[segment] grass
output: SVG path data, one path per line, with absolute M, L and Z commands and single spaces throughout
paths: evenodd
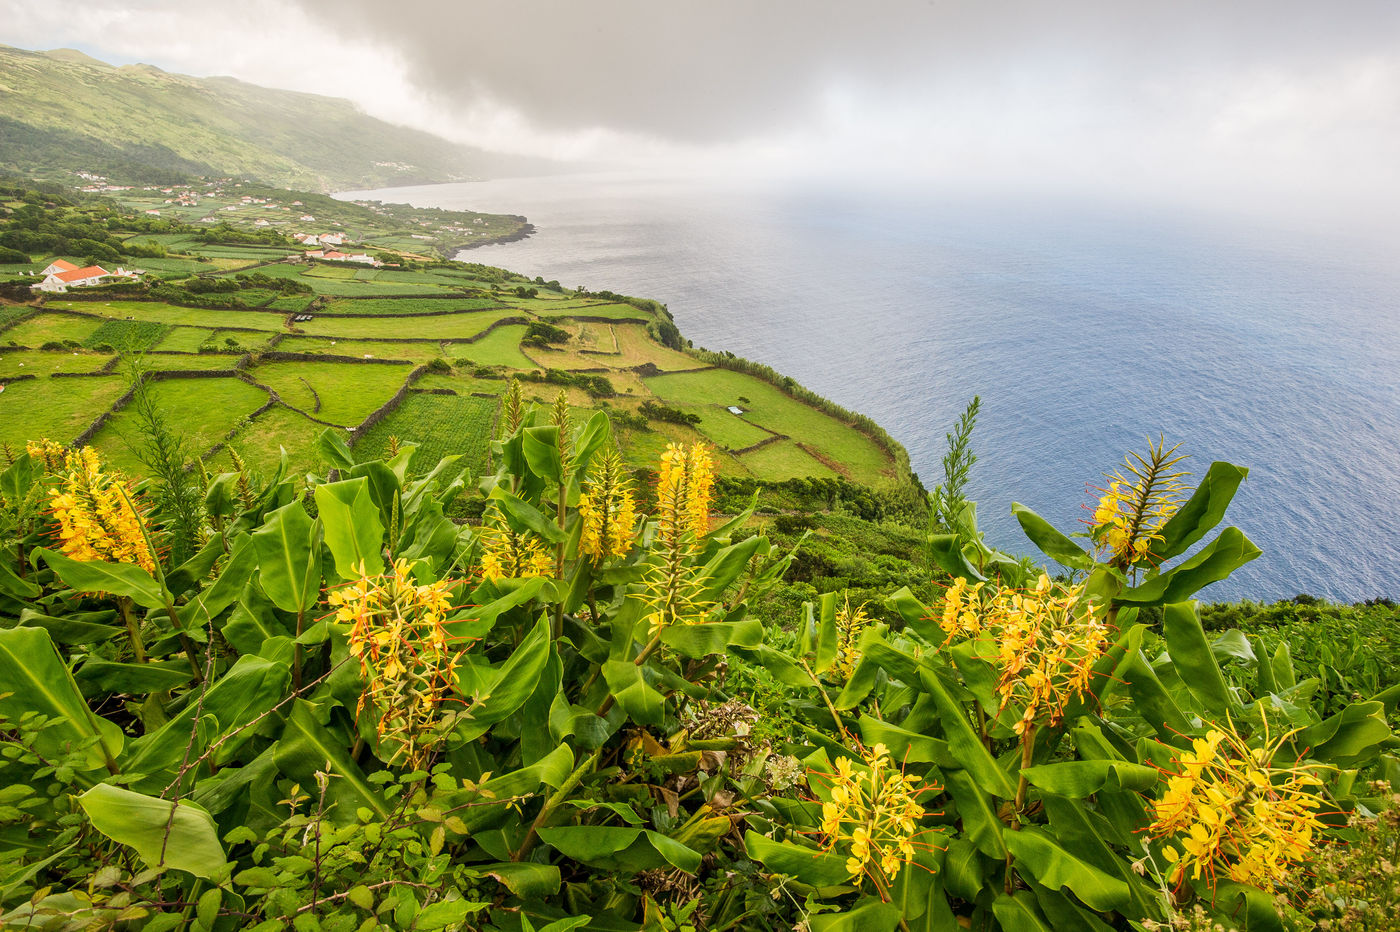
M 50 307 L 70 309 L 85 313 L 120 318 L 130 316 L 135 319 L 176 325 L 262 329 L 275 332 L 283 329 L 283 315 L 257 310 L 240 310 L 193 308 L 148 301 L 70 302 L 48 302 Z
M 365 460 L 387 456 L 390 437 L 421 444 L 414 459 L 419 470 L 429 469 L 445 456 L 459 454 L 463 456 L 461 463 L 469 468 L 475 477 L 487 471 L 491 434 L 498 405 L 497 400 L 463 395 L 446 395 L 413 393 L 406 398 L 402 405 L 358 440 L 355 448 L 358 459 Z
M 833 477 L 838 474 L 801 449 L 790 440 L 782 440 L 738 457 L 739 461 L 752 473 L 773 480 L 801 477 Z
M 297 362 L 268 362 L 249 370 L 249 375 L 277 391 L 285 403 L 302 410 L 321 420 L 348 427 L 356 425 L 390 398 L 404 383 L 411 369 L 410 365 L 364 364 L 341 362 Z M 315 410 L 319 398 L 320 410 Z
M 0 341 L 36 348 L 48 342 L 71 340 L 81 344 L 98 326 L 99 321 L 88 318 L 64 314 L 41 313 L 11 327 L 0 334 Z
M 311 321 L 295 324 L 299 329 L 311 335 L 369 339 L 406 338 L 445 340 L 461 340 L 475 336 L 502 319 L 521 316 L 517 310 L 481 311 L 461 315 L 439 316 L 420 316 L 408 321 L 396 318 L 369 318 L 318 316 Z
M 149 387 L 157 404 L 162 408 L 169 428 L 186 437 L 194 454 L 198 455 L 220 440 L 242 420 L 268 400 L 265 392 L 236 378 L 194 378 L 151 383 Z M 114 415 L 94 438 L 93 445 L 109 461 L 123 469 L 143 472 L 138 457 L 127 447 L 127 440 L 136 437 L 136 422 L 129 407 Z
M 88 352 L 27 350 L 0 351 L 0 377 L 12 377 L 17 375 L 30 374 L 42 377 L 54 372 L 92 372 L 103 367 L 111 359 L 111 355 Z
M 42 379 L 13 383 L 0 392 L 0 444 L 6 444 L 13 449 L 20 449 L 29 440 L 47 438 L 68 444 L 80 434 L 127 389 L 127 382 L 119 376 L 109 376 L 58 380 Z
M 174 352 L 197 352 L 200 346 L 213 336 L 214 331 L 203 328 L 184 326 L 173 326 L 162 341 L 153 348 L 161 351 Z
M 329 429 L 284 406 L 274 406 L 244 427 L 228 444 L 244 458 L 245 462 L 269 473 L 275 468 L 283 450 L 287 452 L 290 475 L 299 476 L 311 471 L 323 472 L 317 447 L 317 439 L 322 431 Z M 232 469 L 232 463 L 226 452 L 221 451 L 211 468 Z
M 539 314 L 547 318 L 558 317 L 578 317 L 649 321 L 654 319 L 654 315 L 646 311 L 624 304 L 614 304 L 575 306 L 563 309 L 547 304 L 541 306 L 537 304 L 533 309 Z
M 325 314 L 388 315 L 440 314 L 445 312 L 501 309 L 501 303 L 489 298 L 473 298 L 462 296 L 445 296 L 441 297 L 412 297 L 397 299 L 362 299 L 340 298 L 331 299 L 318 313 Z
M 212 353 L 198 354 L 180 354 L 148 353 L 143 358 L 143 364 L 150 370 L 233 370 L 241 355 Z
M 539 367 L 521 352 L 520 342 L 527 328 L 520 325 L 511 325 L 498 328 L 479 340 L 469 343 L 457 343 L 445 348 L 445 353 L 452 359 L 467 358 L 477 365 L 497 365 L 520 369 L 534 369 Z
M 402 343 L 356 340 L 338 340 L 327 337 L 292 336 L 284 339 L 278 343 L 275 349 L 280 352 L 309 353 L 362 357 L 367 354 L 379 359 L 404 359 L 424 361 L 443 355 L 438 343 Z
M 298 314 L 303 312 L 315 299 L 315 295 L 285 295 L 274 299 L 266 306 L 270 309 L 281 311 L 285 313 Z
M 94 349 L 105 344 L 120 352 L 142 351 L 150 348 L 162 341 L 170 326 L 149 321 L 105 320 L 83 342 L 84 346 Z
M 719 406 L 735 405 L 747 409 L 747 420 L 826 452 L 848 479 L 876 485 L 890 475 L 892 465 L 887 455 L 868 437 L 854 428 L 787 395 L 777 388 L 753 376 L 728 370 L 713 370 L 664 374 L 645 379 L 647 387 L 667 402 Z M 773 465 L 782 472 L 786 461 L 793 465 L 816 460 L 799 450 L 782 457 L 766 448 L 755 462 Z M 822 467 L 810 475 L 828 475 L 832 470 Z

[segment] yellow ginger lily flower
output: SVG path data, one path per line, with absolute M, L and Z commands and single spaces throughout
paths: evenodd
M 624 556 L 630 551 L 637 520 L 636 508 L 629 483 L 624 474 L 621 458 L 616 452 L 610 452 L 603 457 L 584 484 L 577 508 L 582 521 L 579 551 L 599 561 L 609 556 Z
M 853 881 L 859 883 L 868 875 L 880 885 L 893 881 L 903 866 L 913 860 L 918 821 L 925 815 L 924 807 L 916 800 L 920 793 L 938 789 L 932 786 L 916 789 L 921 779 L 904 773 L 893 762 L 885 745 L 877 743 L 872 749 L 861 749 L 862 768 L 858 769 L 851 759 L 843 756 L 837 759 L 829 792 L 830 800 L 822 805 L 821 831 L 825 838 L 824 851 L 840 851 L 847 855 L 846 868 Z
M 543 540 L 531 533 L 515 531 L 497 510 L 491 509 L 478 531 L 483 547 L 480 562 L 481 575 L 487 579 L 549 577 L 554 572 L 554 559 Z
M 136 509 L 132 495 L 123 478 L 114 470 L 104 469 L 97 452 L 89 447 L 64 454 L 61 468 L 57 470 L 58 485 L 50 489 L 49 498 L 52 514 L 58 524 L 62 553 L 78 561 L 132 563 L 153 574 L 156 570 L 155 560 L 147 541 L 142 514 Z M 29 454 L 42 456 L 46 463 L 56 462 L 55 445 L 47 441 L 30 445 Z

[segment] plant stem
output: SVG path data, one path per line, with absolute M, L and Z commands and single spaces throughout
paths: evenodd
M 298 608 L 296 624 L 296 641 L 294 642 L 292 668 L 292 682 L 294 690 L 300 690 L 302 685 L 303 645 L 298 641 L 303 632 L 305 613 L 304 609 Z
M 142 663 L 147 662 L 147 656 L 144 644 L 140 635 L 139 626 L 132 613 L 132 603 L 129 597 L 122 596 L 117 599 L 118 608 L 126 627 L 131 645 L 137 662 Z
M 640 667 L 661 644 L 661 634 L 659 630 L 635 660 L 633 664 Z M 605 716 L 615 703 L 615 696 L 610 693 L 596 714 L 599 718 Z
M 198 650 L 188 635 L 167 590 L 166 592 L 166 612 L 175 628 L 184 651 L 192 669 L 197 683 L 203 682 L 204 676 L 198 660 Z M 162 589 L 166 588 L 162 579 L 161 583 Z
M 536 840 L 538 829 L 545 827 L 546 820 L 578 785 L 586 774 L 595 766 L 602 752 L 601 747 L 576 768 L 547 801 L 531 825 L 521 844 L 511 856 L 511 860 L 515 862 L 521 861 L 529 852 Z
M 1028 779 L 1023 772 L 1031 766 L 1034 750 L 1035 724 L 1028 724 L 1022 735 L 1022 753 L 1021 766 L 1016 795 L 1012 812 L 1010 828 L 1015 832 L 1022 826 L 1021 815 L 1028 787 Z M 1005 892 L 1009 895 L 1014 892 L 1015 882 L 1015 874 L 1012 854 L 1008 851 L 1006 858 Z
M 822 697 L 837 727 L 845 739 L 849 742 L 851 738 L 831 700 L 817 677 L 813 672 L 804 659 L 799 661 L 804 670 L 812 680 Z

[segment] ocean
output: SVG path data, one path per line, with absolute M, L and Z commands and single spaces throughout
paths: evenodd
M 1064 531 L 1078 530 L 1104 473 L 1159 435 L 1191 455 L 1184 465 L 1199 476 L 1217 458 L 1251 469 L 1227 517 L 1263 549 L 1263 556 L 1200 594 L 1202 598 L 1271 600 L 1305 593 L 1345 601 L 1400 596 L 1400 275 L 1393 243 L 1351 234 L 1148 209 L 965 195 L 747 185 L 609 174 L 563 176 L 351 192 L 341 196 L 527 215 L 539 231 L 525 241 L 466 251 L 461 257 L 576 286 L 630 293 L 664 302 L 693 343 L 762 361 L 848 408 L 871 415 L 908 449 L 914 469 L 929 488 L 940 480 L 946 433 L 974 394 L 981 398 L 970 487 L 988 542 L 1013 552 L 1034 552 L 1009 512 L 1013 500 L 1031 507 Z

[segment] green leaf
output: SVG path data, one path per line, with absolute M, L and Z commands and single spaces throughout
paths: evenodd
M 500 486 L 496 486 L 490 493 L 489 499 L 497 503 L 513 525 L 530 530 L 552 544 L 564 541 L 567 535 L 552 519 L 545 516 L 539 509 Z
M 643 668 L 630 661 L 609 660 L 602 665 L 602 674 L 617 703 L 638 725 L 660 725 L 663 719 L 664 700 L 661 694 L 646 682 Z
M 579 825 L 539 828 L 539 838 L 569 858 L 599 869 L 618 869 L 634 872 L 643 870 L 676 868 L 693 873 L 699 868 L 702 859 L 699 853 L 657 832 L 631 827 Z
M 1050 793 L 1074 799 L 1082 799 L 1106 790 L 1112 792 L 1123 790 L 1148 792 L 1158 783 L 1159 775 L 1155 768 L 1118 760 L 1070 760 L 1026 768 L 1020 772 L 1031 785 Z
M 104 642 L 125 634 L 125 628 L 111 623 L 116 620 L 116 611 L 103 611 L 68 614 L 61 616 L 50 616 L 26 607 L 20 614 L 19 626 L 41 628 L 48 631 L 55 644 L 92 644 Z
M 827 673 L 836 663 L 838 652 L 838 634 L 835 616 L 836 612 L 837 592 L 823 593 L 820 599 L 819 608 L 815 619 L 811 619 L 812 609 L 811 603 L 807 603 L 803 606 L 809 617 L 808 626 L 815 628 L 815 637 L 813 646 L 813 671 L 819 675 Z
M 250 537 L 243 535 L 236 541 L 229 559 L 213 584 L 205 588 L 190 602 L 177 610 L 186 628 L 206 628 L 213 619 L 236 601 L 257 565 L 256 549 Z
M 1093 557 L 1082 548 L 1030 508 L 1013 502 L 1012 511 L 1028 538 L 1044 553 L 1062 565 L 1087 570 L 1094 562 Z
M 535 689 L 541 673 L 549 659 L 552 644 L 548 619 L 542 615 L 529 633 L 500 668 L 492 671 L 487 685 L 474 694 L 465 713 L 468 722 L 460 731 L 463 740 L 473 740 L 486 732 L 494 724 L 513 714 L 522 707 Z
M 307 514 L 300 500 L 268 513 L 262 526 L 252 533 L 251 537 L 259 569 L 259 582 L 263 590 L 276 606 L 293 614 L 304 612 L 314 605 L 319 596 L 321 577 L 321 550 L 317 526 Z
M 889 932 L 896 928 L 902 917 L 901 909 L 892 903 L 886 903 L 877 898 L 868 897 L 849 910 L 836 913 L 813 915 L 808 923 L 812 932 Z
M 1066 888 L 1092 909 L 1103 912 L 1121 909 L 1130 901 L 1130 891 L 1126 883 L 1077 858 L 1035 828 L 1026 828 L 1021 831 L 1005 833 L 1005 843 L 1014 858 L 1017 870 L 1024 870 L 1045 886 L 1054 889 Z
M 319 435 L 317 442 L 318 451 L 326 464 L 337 470 L 349 470 L 355 466 L 355 459 L 353 453 L 347 443 L 342 428 L 328 428 Z
M 993 912 L 1003 932 L 1051 932 L 1050 928 L 1046 925 L 1033 896 L 1029 891 L 1021 890 L 1012 895 L 999 894 L 993 904 Z
M 698 600 L 706 602 L 719 602 L 724 593 L 746 570 L 752 557 L 756 554 L 765 554 L 770 550 L 769 540 L 762 536 L 753 536 L 724 548 L 715 553 L 697 573 L 704 581 Z
M 561 875 L 558 866 L 526 862 L 518 863 L 501 863 L 489 865 L 475 869 L 497 880 L 505 886 L 514 894 L 523 898 L 537 898 L 555 895 L 559 892 L 561 885 Z
M 710 655 L 726 653 L 731 647 L 755 648 L 762 642 L 763 634 L 762 624 L 756 618 L 737 622 L 716 622 L 694 625 L 668 625 L 661 633 L 661 640 L 664 645 L 689 658 L 696 659 Z
M 1126 590 L 1114 599 L 1115 604 L 1132 605 L 1150 605 L 1183 601 L 1208 584 L 1226 578 L 1236 569 L 1259 556 L 1261 552 L 1238 528 L 1227 527 L 1218 537 L 1196 554 L 1168 572 L 1149 579 L 1140 585 Z
M 16 575 L 10 566 L 8 560 L 0 561 L 0 592 L 18 599 L 35 599 L 39 597 L 42 591 L 40 587 Z
M 1296 747 L 1313 749 L 1307 754 L 1314 759 L 1349 767 L 1361 765 L 1373 760 L 1382 745 L 1394 736 L 1386 721 L 1384 703 L 1379 701 L 1366 701 L 1351 704 L 1335 715 L 1302 731 L 1291 740 Z
M 748 829 L 745 833 L 745 847 L 749 856 L 763 864 L 770 872 L 794 877 L 804 883 L 818 887 L 826 887 L 847 883 L 851 878 L 845 867 L 845 859 L 837 854 L 803 846 L 790 842 L 775 841 Z
M 1188 689 L 1200 704 L 1218 719 L 1224 717 L 1231 708 L 1231 697 L 1223 675 L 1215 658 L 1200 621 L 1195 602 L 1187 601 L 1165 606 L 1164 635 L 1171 660 Z
M 1184 552 L 1213 528 L 1219 524 L 1239 486 L 1248 474 L 1248 470 L 1222 461 L 1212 463 L 1193 495 L 1167 522 L 1160 531 L 1162 542 L 1154 548 L 1161 560 L 1168 560 Z
M 522 447 L 525 458 L 532 472 L 551 483 L 558 485 L 563 481 L 558 444 L 558 427 L 552 426 L 527 427 L 523 432 L 523 442 Z
M 157 609 L 166 607 L 165 596 L 161 585 L 142 568 L 132 564 L 73 560 L 55 551 L 41 548 L 34 551 L 34 556 L 42 559 L 67 585 L 80 592 L 108 594 L 127 597 L 144 608 Z
M 327 794 L 331 807 L 330 814 L 334 820 L 343 823 L 355 820 L 357 808 L 369 808 L 381 819 L 388 817 L 389 810 L 381 797 L 367 781 L 362 770 L 349 754 L 350 742 L 347 737 L 318 720 L 318 708 L 307 700 L 297 699 L 294 704 L 276 752 L 276 763 L 279 770 L 300 782 L 305 787 L 315 787 L 315 773 L 321 771 L 331 773 Z
M 1007 851 L 1005 838 L 1010 834 L 1003 832 L 1003 825 L 998 816 L 995 801 L 966 770 L 948 769 L 943 772 L 948 793 L 956 803 L 966 837 L 973 842 L 982 853 L 994 859 L 1004 859 Z
M 1191 730 L 1191 723 L 1170 695 L 1139 649 L 1128 651 L 1113 674 L 1112 690 L 1124 689 L 1133 699 L 1135 711 L 1155 730 L 1163 741 L 1171 743 Z
M 203 808 L 188 802 L 175 803 L 106 784 L 99 784 L 77 798 L 96 830 L 119 843 L 134 848 L 144 863 L 153 868 L 171 867 L 220 884 L 228 879 L 231 867 L 224 854 L 213 819 Z
M 1007 774 L 992 756 L 971 726 L 968 716 L 962 705 L 953 699 L 937 675 L 925 670 L 920 672 L 920 681 L 934 702 L 952 754 L 986 792 L 1007 799 L 1015 798 L 1015 787 Z
M 858 722 L 861 732 L 862 742 L 869 748 L 878 743 L 886 745 L 893 759 L 906 763 L 933 763 L 945 768 L 957 766 L 946 741 L 898 727 L 867 715 L 862 715 Z
M 331 551 L 339 578 L 343 580 L 358 578 L 362 567 L 366 575 L 378 575 L 385 569 L 382 551 L 384 528 L 368 487 L 368 479 L 360 478 L 318 485 L 315 490 L 315 499 L 324 531 L 325 542 Z
M 96 657 L 90 657 L 74 674 L 76 681 L 104 692 L 136 695 L 178 689 L 193 680 L 193 673 L 186 659 L 130 663 L 109 661 Z
M 930 556 L 936 564 L 951 576 L 965 578 L 971 581 L 985 581 L 986 577 L 970 564 L 962 550 L 960 538 L 956 535 L 946 534 L 929 536 Z
M 14 723 L 27 711 L 42 714 L 54 723 L 34 735 L 34 749 L 51 761 L 62 760 L 71 749 L 87 744 L 81 769 L 90 770 L 106 767 L 115 772 L 114 762 L 121 753 L 124 741 L 121 729 L 116 725 L 92 713 L 71 674 L 59 655 L 47 631 L 40 628 L 0 629 L 0 714 Z

